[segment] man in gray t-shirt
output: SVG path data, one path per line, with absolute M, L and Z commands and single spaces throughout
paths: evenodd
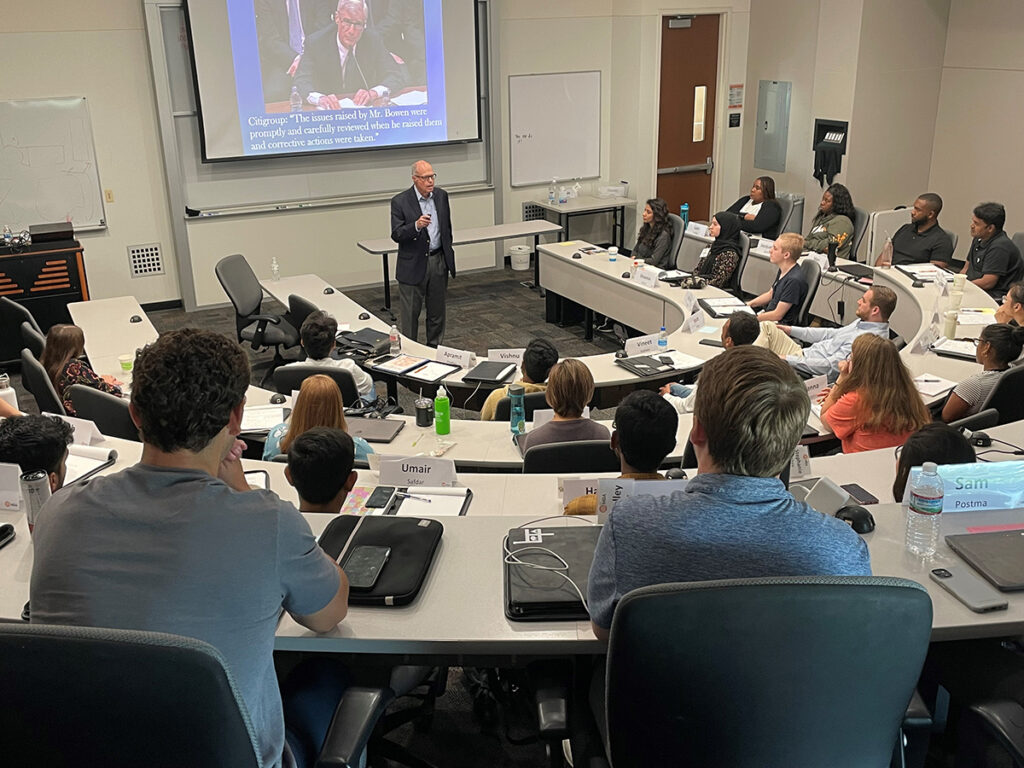
M 331 630 L 347 613 L 348 582 L 341 570 L 319 547 L 302 515 L 269 491 L 250 491 L 241 473 L 237 440 L 250 373 L 246 355 L 234 341 L 205 331 L 187 330 L 167 334 L 138 353 L 134 366 L 131 411 L 144 442 L 142 462 L 121 472 L 91 480 L 56 493 L 40 512 L 34 535 L 34 562 L 31 583 L 32 623 L 96 626 L 165 632 L 198 638 L 216 647 L 225 657 L 252 719 L 264 766 L 291 765 L 291 754 L 285 750 L 285 725 L 272 656 L 275 628 L 282 607 L 302 625 L 319 632 Z

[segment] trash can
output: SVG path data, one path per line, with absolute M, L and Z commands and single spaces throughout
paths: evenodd
M 511 269 L 518 271 L 524 271 L 529 270 L 532 250 L 530 246 L 520 245 L 509 247 L 508 252 L 511 262 Z

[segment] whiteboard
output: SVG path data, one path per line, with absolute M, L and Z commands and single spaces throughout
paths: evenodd
M 549 183 L 552 179 L 565 180 L 600 177 L 601 75 L 600 70 L 564 73 L 509 76 L 510 154 L 510 174 L 512 187 Z
M 8 225 L 17 232 L 32 225 L 71 221 L 76 230 L 105 228 L 106 224 L 88 106 L 84 97 L 71 97 L 38 100 L 0 101 L 0 226 Z

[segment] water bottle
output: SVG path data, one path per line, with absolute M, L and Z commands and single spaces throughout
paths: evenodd
M 2 232 L 3 242 L 4 246 L 10 247 L 12 243 L 14 237 L 12 229 L 9 225 L 4 225 Z
M 16 410 L 20 410 L 18 407 L 17 396 L 16 392 L 10 384 L 10 376 L 5 372 L 0 371 L 0 399 L 5 401 Z
M 552 179 L 552 180 L 548 188 L 548 200 L 549 204 L 556 204 L 556 179 Z
M 668 340 L 665 326 L 661 326 L 657 342 L 658 350 L 659 353 L 663 353 L 667 351 L 668 347 Z
M 276 256 L 272 256 L 270 268 L 271 270 L 271 275 L 273 280 L 276 281 L 280 279 L 280 267 L 278 262 Z
M 559 196 L 558 200 L 559 204 L 566 204 L 568 200 L 568 190 L 563 184 L 559 189 Z
M 918 556 L 927 557 L 934 555 L 939 538 L 941 513 L 943 505 L 944 491 L 942 480 L 937 473 L 937 465 L 933 462 L 925 462 L 919 475 L 912 481 L 906 515 L 906 533 L 905 544 L 908 551 Z
M 450 401 L 447 393 L 442 384 L 439 389 L 434 402 L 434 408 L 435 430 L 438 435 L 446 435 L 450 433 Z
M 303 104 L 302 99 L 298 91 L 297 86 L 292 85 L 290 99 L 290 111 L 294 113 L 303 111 Z
M 524 399 L 525 389 L 522 385 L 514 384 L 508 387 L 508 396 L 510 400 L 510 427 L 512 435 L 518 435 L 526 432 Z
M 689 220 L 689 203 L 683 203 L 680 208 L 680 217 L 683 222 L 683 227 L 684 233 L 687 228 Z
M 639 260 L 634 260 L 631 265 L 630 269 L 630 273 L 631 277 L 635 277 L 639 267 Z

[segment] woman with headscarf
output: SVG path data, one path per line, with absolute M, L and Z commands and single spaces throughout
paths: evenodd
M 715 239 L 702 254 L 693 272 L 694 275 L 704 278 L 711 285 L 723 289 L 727 287 L 738 264 L 741 247 L 739 239 L 741 230 L 739 217 L 733 213 L 724 211 L 716 214 L 712 219 L 709 232 Z

